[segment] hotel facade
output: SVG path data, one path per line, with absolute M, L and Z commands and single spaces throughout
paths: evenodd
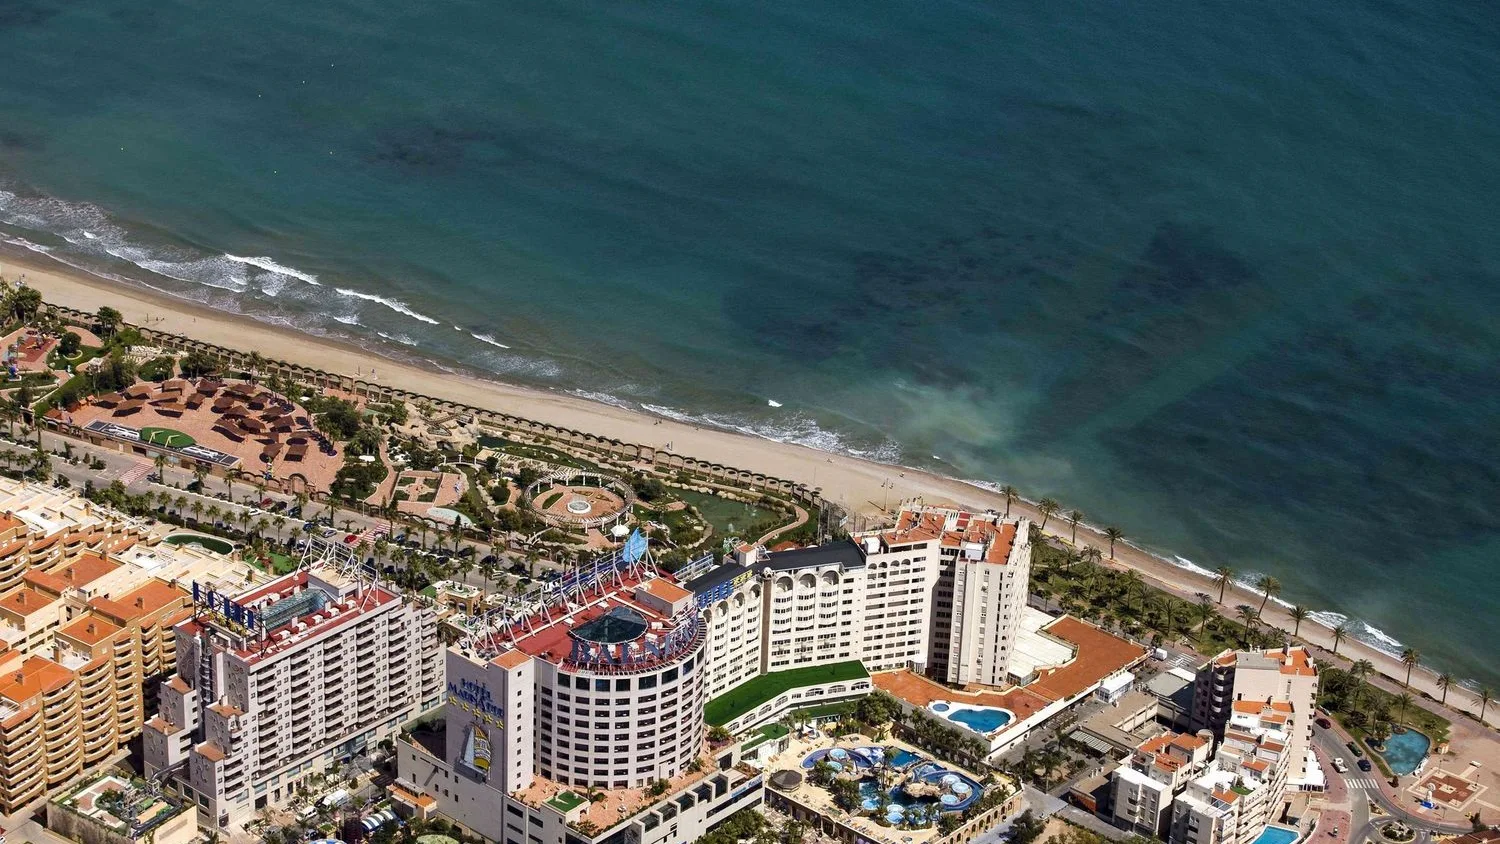
M 198 588 L 191 617 L 173 630 L 178 658 L 176 674 L 161 684 L 159 712 L 145 726 L 144 749 L 148 776 L 169 775 L 184 797 L 196 802 L 202 825 L 220 828 L 244 823 L 259 809 L 285 802 L 303 779 L 364 751 L 397 732 L 402 724 L 442 703 L 444 665 L 435 615 L 425 603 L 408 599 L 359 575 L 353 567 L 312 566 L 239 594 L 225 595 Z
M 644 556 L 644 540 L 567 577 L 551 591 L 518 598 L 446 654 L 447 692 L 442 732 L 415 730 L 398 748 L 399 778 L 391 793 L 416 814 L 441 813 L 493 841 L 509 844 L 588 844 L 606 841 L 673 844 L 691 841 L 736 810 L 760 804 L 763 784 L 758 769 L 742 764 L 737 743 L 708 744 L 705 711 L 741 687 L 777 675 L 811 678 L 724 724 L 733 732 L 773 719 L 788 708 L 865 694 L 873 689 L 867 670 L 914 669 L 962 683 L 1005 683 L 1025 599 L 1030 565 L 1029 522 L 951 510 L 906 508 L 893 528 L 818 547 L 775 552 L 743 545 L 716 567 L 706 557 L 673 576 L 659 574 Z

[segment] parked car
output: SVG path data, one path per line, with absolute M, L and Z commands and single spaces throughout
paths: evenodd
M 1357 757 L 1363 757 L 1364 752 L 1355 741 L 1346 742 L 1346 747 Z
M 343 541 L 347 544 L 352 545 L 358 542 L 359 536 L 353 533 L 346 535 Z
M 336 535 L 337 531 L 330 527 L 324 529 L 321 534 L 325 538 L 330 538 Z
M 1372 768 L 1372 764 L 1368 758 L 1362 758 L 1358 760 L 1357 765 L 1362 772 L 1369 772 Z
M 1315 718 L 1315 723 L 1320 727 L 1324 729 L 1330 729 L 1332 725 L 1330 720 L 1324 717 Z
M 1338 773 L 1343 774 L 1348 772 L 1348 765 L 1341 757 L 1334 757 L 1331 764 Z
M 300 518 L 302 515 L 302 507 L 299 505 L 294 505 L 287 510 L 287 515 L 292 518 Z

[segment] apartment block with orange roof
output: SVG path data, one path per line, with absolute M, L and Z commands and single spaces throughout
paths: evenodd
M 1221 739 L 1234 716 L 1237 703 L 1279 702 L 1287 706 L 1288 724 L 1286 730 L 1291 758 L 1289 779 L 1294 788 L 1306 788 L 1319 781 L 1320 771 L 1311 751 L 1312 724 L 1318 685 L 1317 668 L 1305 648 L 1289 646 L 1261 651 L 1224 651 L 1210 660 L 1199 670 L 1195 684 L 1191 724 L 1194 730 L 1208 729 Z
M 1186 789 L 1174 800 L 1171 824 L 1167 839 L 1170 844 L 1252 844 L 1270 824 L 1278 820 L 1285 810 L 1288 775 L 1296 759 L 1291 743 L 1294 721 L 1289 717 L 1291 706 L 1283 701 L 1237 701 L 1209 769 L 1188 783 Z
M 1165 733 L 1140 744 L 1129 758 L 1111 774 L 1112 816 L 1115 825 L 1152 838 L 1163 838 L 1169 822 L 1174 798 L 1183 791 L 1190 780 L 1205 770 L 1211 757 L 1214 737 L 1206 732 L 1199 735 Z

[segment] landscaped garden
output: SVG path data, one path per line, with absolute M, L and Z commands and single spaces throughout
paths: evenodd
M 711 725 L 722 725 L 789 690 L 800 687 L 867 678 L 869 674 L 858 660 L 840 663 L 791 669 L 761 675 L 708 702 L 704 709 L 704 720 Z

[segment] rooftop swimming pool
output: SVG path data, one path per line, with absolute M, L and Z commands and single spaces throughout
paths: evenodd
M 935 701 L 928 705 L 929 710 L 952 722 L 960 724 L 978 733 L 987 735 L 1006 726 L 1014 720 L 1014 715 L 1008 710 L 996 707 L 980 706 L 947 701 Z
M 802 760 L 801 767 L 810 769 L 825 761 L 836 773 L 852 772 L 858 776 L 862 810 L 875 811 L 883 804 L 893 807 L 897 813 L 917 809 L 915 817 L 920 818 L 925 811 L 932 818 L 937 811 L 960 811 L 974 803 L 983 794 L 983 786 L 970 777 L 900 748 L 889 759 L 889 769 L 899 772 L 895 785 L 883 789 L 872 770 L 887 758 L 882 747 L 835 748 L 813 751 Z
M 1254 844 L 1294 844 L 1300 836 L 1298 830 L 1275 826 L 1268 826 L 1255 840 Z
M 1379 752 L 1394 773 L 1398 775 L 1405 775 L 1416 771 L 1424 760 L 1430 749 L 1431 741 L 1426 735 L 1416 730 L 1408 729 L 1401 733 L 1392 734 L 1384 743 L 1384 749 Z
M 234 549 L 233 545 L 225 540 L 205 535 L 188 533 L 175 533 L 165 537 L 163 541 L 170 544 L 197 546 L 201 548 L 222 554 L 230 554 Z

